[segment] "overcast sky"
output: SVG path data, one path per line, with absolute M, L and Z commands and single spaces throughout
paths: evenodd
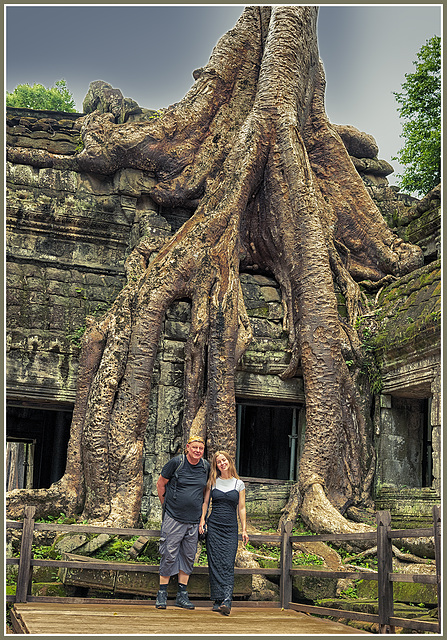
M 6 5 L 6 91 L 13 91 L 18 84 L 40 84 L 49 87 L 64 77 L 80 111 L 91 81 L 104 80 L 144 107 L 157 109 L 179 101 L 193 84 L 192 71 L 206 63 L 217 40 L 235 24 L 245 5 L 69 5 L 19 5 Z M 407 73 L 413 73 L 420 47 L 434 35 L 441 35 L 441 4 L 372 5 L 320 5 L 318 24 L 319 50 L 325 67 L 327 84 L 326 111 L 332 123 L 352 125 L 374 136 L 379 146 L 379 157 L 391 163 L 396 172 L 387 179 L 393 185 L 401 168 L 392 158 L 402 146 L 401 127 L 393 91 L 399 91 Z

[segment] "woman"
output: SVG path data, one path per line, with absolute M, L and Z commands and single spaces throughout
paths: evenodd
M 224 615 L 230 614 L 234 583 L 234 566 L 238 543 L 238 528 L 237 513 L 238 511 L 242 529 L 242 540 L 245 545 L 249 539 L 246 528 L 245 485 L 238 475 L 233 461 L 227 452 L 217 451 L 213 457 L 202 509 L 202 515 L 199 525 L 199 532 L 203 533 L 206 521 L 207 527 L 207 548 L 211 599 L 214 600 L 213 611 L 218 611 Z M 206 518 L 211 497 L 212 507 L 210 515 Z

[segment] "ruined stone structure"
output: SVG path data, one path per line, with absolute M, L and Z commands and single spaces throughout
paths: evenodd
M 111 303 L 126 281 L 125 260 L 142 235 L 169 237 L 191 215 L 187 210 L 158 208 L 147 193 L 156 180 L 148 172 L 126 169 L 108 177 L 8 162 L 7 169 L 7 367 L 8 455 L 10 488 L 23 486 L 46 487 L 62 476 L 74 400 L 80 341 L 87 315 L 101 314 Z M 377 307 L 363 322 L 365 340 L 377 351 L 375 411 L 372 418 L 377 456 L 374 493 L 376 508 L 390 508 L 398 524 L 426 522 L 431 516 L 431 505 L 440 501 L 440 189 L 420 201 L 398 194 L 385 177 L 393 171 L 389 164 L 377 159 L 378 149 L 373 138 L 350 127 L 338 127 L 355 166 L 390 226 L 403 238 L 423 247 L 426 265 L 375 293 L 364 290 Z M 240 362 L 236 382 L 238 405 L 238 468 L 247 483 L 247 509 L 251 520 L 276 522 L 297 473 L 305 431 L 303 382 L 299 375 L 283 382 L 278 376 L 287 361 L 287 335 L 282 326 L 283 310 L 278 283 L 266 274 L 244 273 L 240 278 L 255 337 Z M 167 312 L 154 375 L 151 412 L 145 439 L 143 517 L 155 523 L 161 516 L 154 483 L 164 463 L 180 449 L 184 346 L 190 323 L 189 303 L 179 300 Z M 6 141 L 12 146 L 46 150 L 59 154 L 74 154 L 79 143 L 80 115 L 8 108 Z M 132 102 L 129 114 L 121 114 L 122 120 L 153 115 Z M 341 297 L 339 312 L 345 313 Z

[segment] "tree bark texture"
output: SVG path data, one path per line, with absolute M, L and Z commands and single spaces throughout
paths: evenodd
M 110 175 L 124 167 L 154 171 L 158 182 L 149 195 L 160 205 L 190 208 L 192 217 L 160 247 L 143 237 L 127 264 L 134 276 L 101 322 L 92 322 L 85 333 L 66 473 L 46 494 L 90 520 L 130 527 L 138 520 L 142 488 L 142 446 L 148 418 L 151 378 L 165 312 L 174 300 L 188 297 L 192 306 L 192 323 L 185 356 L 184 438 L 191 433 L 206 435 L 209 456 L 219 448 L 235 453 L 236 433 L 234 377 L 236 366 L 252 336 L 239 281 L 239 270 L 260 269 L 273 275 L 279 283 L 286 308 L 285 325 L 289 333 L 290 363 L 281 377 L 294 377 L 299 365 L 303 372 L 306 403 L 306 436 L 298 480 L 282 517 L 294 520 L 299 512 L 316 532 L 362 529 L 341 516 L 349 504 L 360 504 L 368 494 L 374 460 L 367 436 L 364 414 L 356 386 L 344 361 L 343 346 L 347 341 L 358 354 L 359 341 L 353 326 L 362 306 L 359 282 L 402 275 L 423 264 L 420 249 L 404 243 L 389 229 L 368 194 L 336 130 L 327 119 L 324 106 L 325 81 L 316 36 L 317 10 L 316 6 L 247 7 L 235 27 L 219 40 L 206 66 L 195 74 L 196 81 L 183 100 L 152 121 L 116 124 L 111 113 L 86 115 L 81 132 L 85 149 L 70 162 L 79 170 Z M 32 153 L 34 164 L 68 167 L 68 157 Z M 334 284 L 339 286 L 347 301 L 348 323 L 338 316 Z M 23 492 L 9 495 L 10 511 L 25 498 Z

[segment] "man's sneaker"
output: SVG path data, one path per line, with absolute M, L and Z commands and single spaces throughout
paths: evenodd
M 175 606 L 187 609 L 195 609 L 194 605 L 189 599 L 187 591 L 178 591 L 176 598 Z
M 167 590 L 159 590 L 157 593 L 155 607 L 159 609 L 166 609 L 167 603 Z

